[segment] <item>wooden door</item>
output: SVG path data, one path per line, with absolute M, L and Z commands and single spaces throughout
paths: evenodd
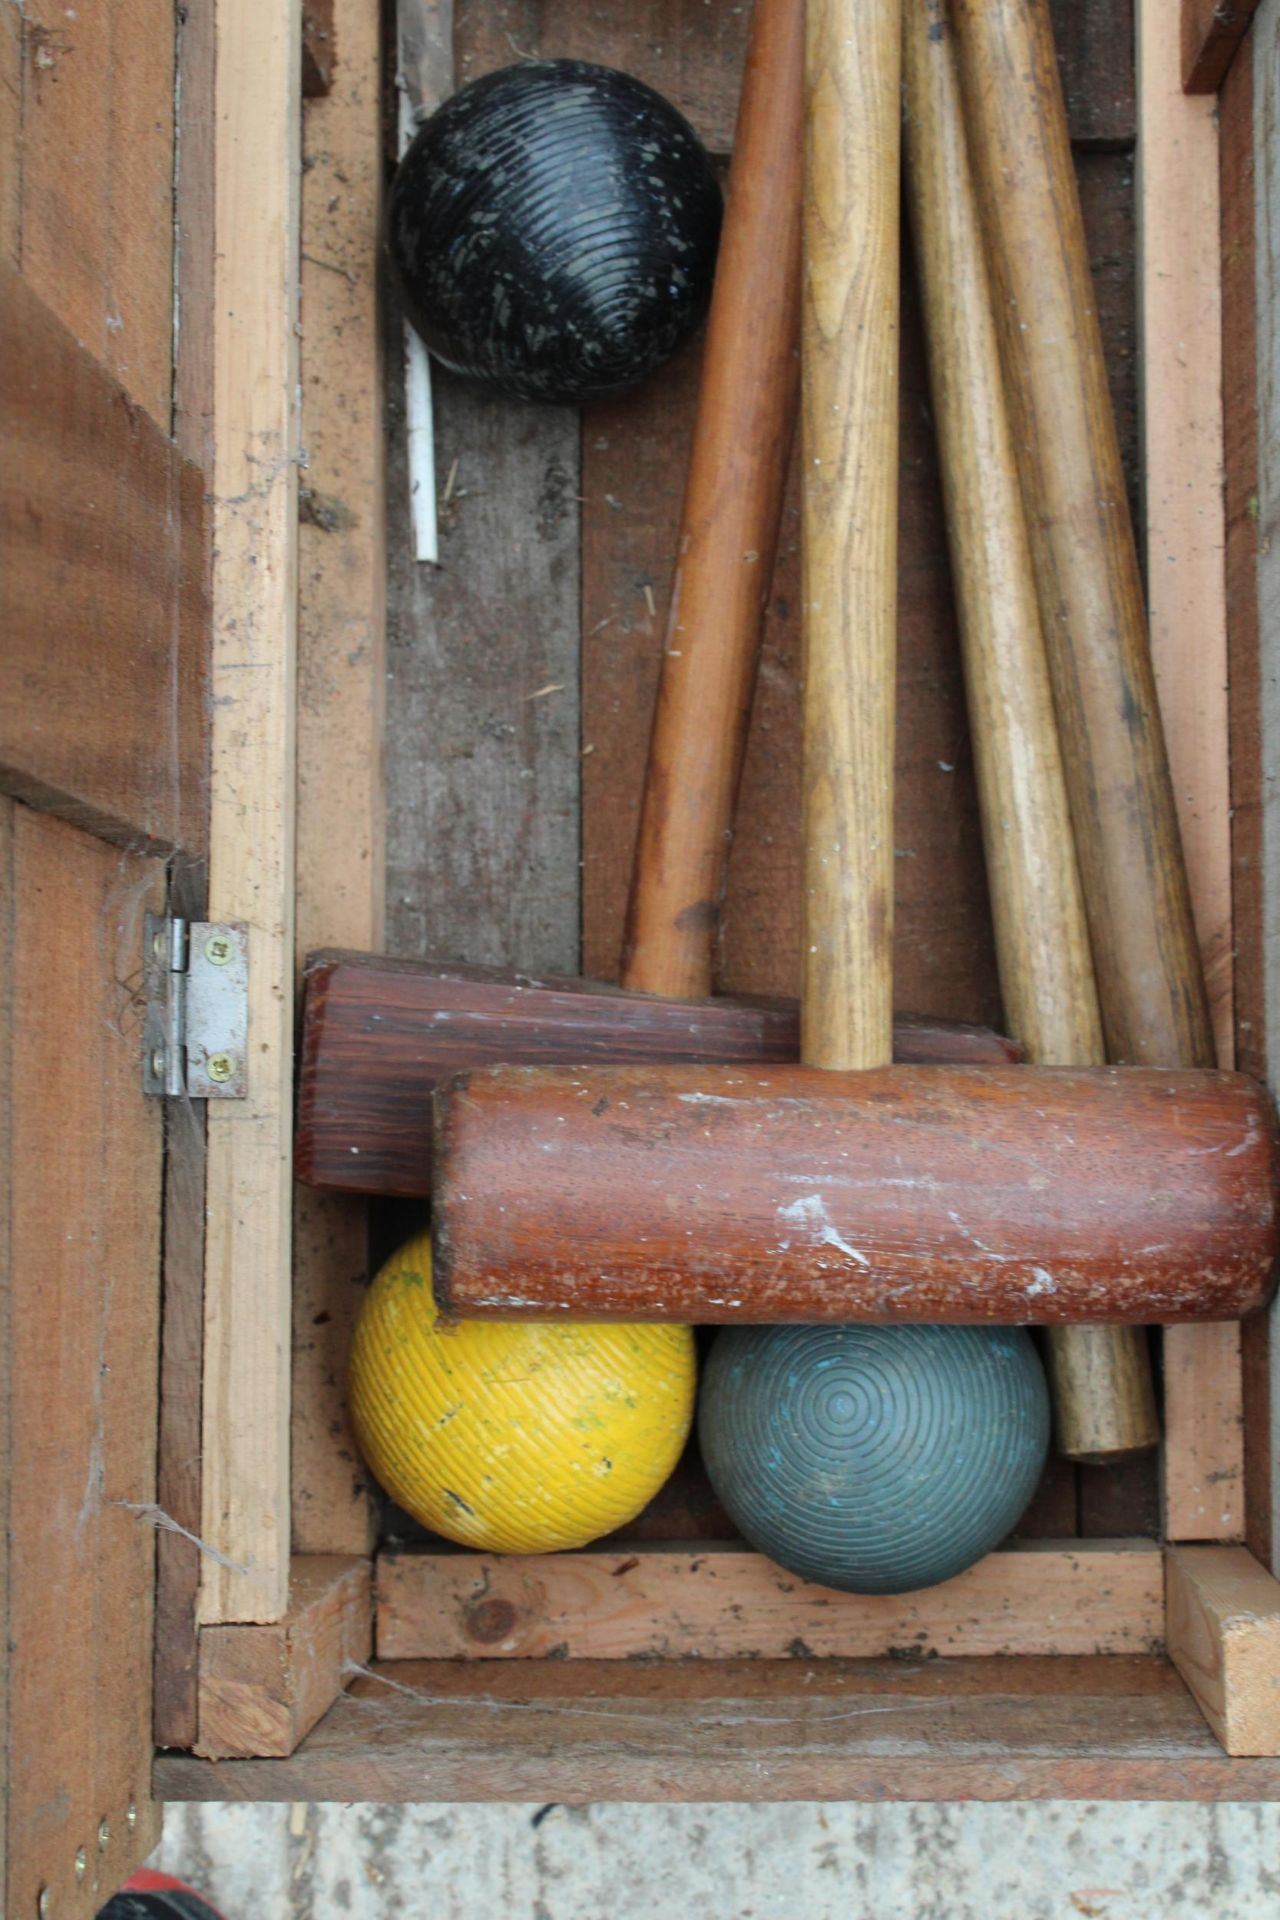
M 198 301 L 199 235 L 178 266 L 175 184 L 190 199 L 201 169 L 199 61 L 184 69 L 183 144 L 174 111 L 184 31 L 171 0 L 92 0 L 76 9 L 30 0 L 0 7 L 0 1023 L 0 1439 L 5 1527 L 0 1552 L 0 1733 L 8 1765 L 1 1900 L 6 1915 L 55 1920 L 92 1913 L 154 1844 L 160 1810 L 151 1802 L 153 1594 L 158 1523 L 156 1449 L 164 1190 L 166 1103 L 142 1095 L 143 919 L 162 908 L 176 875 L 197 894 L 207 821 L 205 691 L 208 615 Z M 187 292 L 183 353 L 175 344 Z

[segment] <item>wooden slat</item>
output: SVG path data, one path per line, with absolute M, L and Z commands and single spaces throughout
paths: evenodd
M 1260 749 L 1253 767 L 1246 758 L 1241 772 L 1259 797 L 1256 843 L 1243 823 L 1241 849 L 1256 846 L 1257 862 L 1248 882 L 1249 896 L 1257 905 L 1248 930 L 1248 950 L 1261 961 L 1260 1032 L 1251 1036 L 1273 1096 L 1280 1085 L 1280 908 L 1280 784 L 1271 776 L 1280 742 L 1280 682 L 1274 669 L 1275 636 L 1280 630 L 1280 386 L 1275 371 L 1280 364 L 1280 149 L 1274 135 L 1280 104 L 1280 7 L 1267 0 L 1251 35 L 1253 156 L 1253 255 L 1254 341 L 1257 375 L 1256 491 L 1243 504 L 1254 520 L 1257 560 L 1255 579 L 1259 677 L 1243 681 L 1237 713 L 1247 733 L 1239 744 L 1246 755 L 1255 724 Z M 1252 1394 L 1251 1452 L 1262 1449 L 1270 1464 L 1253 1499 L 1266 1501 L 1267 1515 L 1254 1528 L 1268 1534 L 1269 1561 L 1274 1567 L 1280 1544 L 1280 1478 L 1273 1467 L 1280 1450 L 1280 1340 L 1277 1336 L 1278 1305 L 1272 1305 L 1267 1336 L 1260 1327 L 1250 1330 L 1253 1377 L 1266 1370 L 1266 1387 Z M 1253 607 L 1248 601 L 1240 648 L 1249 649 Z M 1247 396 L 1236 429 L 1248 432 Z M 1255 684 L 1258 698 L 1256 722 L 1249 709 Z
M 174 28 L 169 0 L 118 0 L 111 7 L 87 6 L 70 11 L 57 0 L 34 0 L 21 10 L 25 20 L 21 189 L 21 266 L 33 289 L 92 355 L 117 375 L 127 392 L 167 432 L 170 418 L 173 350 L 172 247 Z
M 845 1595 L 804 1582 L 755 1553 L 712 1545 L 680 1553 L 657 1549 L 515 1557 L 446 1553 L 380 1555 L 377 1576 L 378 1658 L 607 1658 L 870 1657 L 905 1648 L 914 1655 L 1135 1653 L 1158 1651 L 1163 1637 L 1163 1586 L 1159 1552 L 1145 1542 L 1080 1548 L 1047 1546 L 990 1555 L 968 1572 L 926 1592 L 898 1597 Z
M 329 48 L 339 41 L 343 52 L 324 97 L 308 99 L 303 118 L 302 256 L 302 439 L 308 454 L 299 549 L 297 856 L 295 951 L 300 966 L 312 946 L 335 943 L 377 951 L 384 939 L 386 806 L 382 775 L 385 669 L 384 399 L 377 254 L 382 173 L 379 18 L 363 0 L 341 0 L 328 8 Z M 368 1261 L 368 1222 L 361 1204 L 294 1189 L 291 1490 L 294 1553 L 367 1553 L 373 1544 L 373 1512 L 345 1417 L 347 1355 Z
M 0 259 L 16 267 L 19 263 L 21 236 L 21 137 L 24 23 L 21 11 L 15 6 L 0 10 Z
M 0 786 L 113 840 L 200 851 L 205 847 L 205 669 L 208 613 L 203 576 L 205 534 L 202 478 L 11 268 L 0 265 L 0 429 L 6 452 L 0 468 L 0 619 L 6 638 L 0 653 Z
M 203 1622 L 277 1620 L 285 1608 L 289 1549 L 289 1398 L 297 486 L 297 333 L 300 11 L 297 0 L 219 0 L 216 92 L 215 419 L 210 914 L 250 924 L 249 1094 L 246 1100 L 211 1103 L 208 1149 L 202 1537 L 244 1572 L 205 1557 L 200 1603 Z
M 372 1572 L 368 1559 L 337 1556 L 294 1557 L 290 1573 L 288 1610 L 276 1625 L 205 1626 L 200 1635 L 199 1735 L 195 1750 L 206 1757 L 288 1757 L 343 1690 L 352 1666 L 367 1663 L 373 1643 Z
M 161 1108 L 142 1096 L 139 1071 L 140 1015 L 135 998 L 143 914 L 164 901 L 163 863 L 118 852 L 53 819 L 16 807 L 3 920 L 14 1010 L 10 1134 L 5 1168 L 9 1277 L 7 1481 L 9 1726 L 8 1912 L 33 1915 L 43 1886 L 55 1913 L 89 1916 L 159 1833 L 159 1818 L 149 1799 L 153 1532 L 146 1518 L 155 1500 L 155 1388 L 159 1307 Z M 87 1870 L 77 1877 L 76 1851 L 83 1846 Z
M 1280 1583 L 1242 1547 L 1172 1547 L 1167 1554 L 1169 1653 L 1227 1753 L 1236 1756 L 1280 1755 Z
M 1181 83 L 1189 94 L 1214 94 L 1219 90 L 1250 25 L 1259 0 L 1181 0 Z M 1168 25 L 1163 23 L 1162 32 L 1168 35 Z
M 288 1762 L 207 1763 L 181 1758 L 164 1759 L 156 1769 L 156 1792 L 173 1799 L 279 1798 L 394 1801 L 430 1798 L 530 1801 L 976 1800 L 1280 1800 L 1280 1764 L 1227 1759 L 1177 1675 L 1164 1661 L 1136 1657 L 846 1662 L 689 1662 L 660 1670 L 646 1662 L 393 1662 L 358 1680 Z

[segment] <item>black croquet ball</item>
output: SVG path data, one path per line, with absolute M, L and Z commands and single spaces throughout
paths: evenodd
M 716 1493 L 747 1541 L 787 1570 L 824 1586 L 865 1594 L 907 1592 L 935 1585 L 963 1571 L 1000 1543 L 1018 1521 L 1039 1481 L 1049 1447 L 1050 1403 L 1043 1367 L 1030 1336 L 1020 1328 L 840 1325 L 729 1328 L 718 1336 L 704 1371 L 697 1422 L 702 1455 Z
M 544 60 L 503 69 L 463 87 L 420 127 L 396 173 L 390 197 L 389 245 L 408 316 L 432 352 L 449 366 L 520 399 L 565 403 L 597 398 L 630 387 L 665 362 L 700 324 L 709 303 L 721 217 L 722 198 L 708 155 L 685 119 L 659 94 L 626 74 L 577 60 Z

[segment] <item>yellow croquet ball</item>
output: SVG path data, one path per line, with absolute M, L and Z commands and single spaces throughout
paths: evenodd
M 679 1458 L 691 1425 L 697 1381 L 693 1332 L 687 1326 L 473 1322 L 440 1325 L 432 1293 L 429 1238 L 425 1235 L 406 1244 L 377 1275 L 362 1310 L 351 1355 L 350 1406 L 356 1434 L 367 1464 L 393 1498 L 427 1527 L 463 1545 L 491 1551 L 528 1553 L 580 1548 L 632 1520 L 663 1485 Z

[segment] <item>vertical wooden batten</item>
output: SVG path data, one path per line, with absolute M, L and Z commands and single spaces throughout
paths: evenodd
M 1136 10 L 1138 97 L 1138 287 L 1147 601 L 1153 661 L 1219 1065 L 1234 1063 L 1233 945 L 1222 390 L 1222 264 L 1218 248 L 1202 242 L 1220 227 L 1217 103 L 1184 95 L 1177 47 L 1160 0 L 1140 0 Z M 1171 1540 L 1236 1540 L 1243 1532 L 1244 1485 L 1239 1326 L 1229 1323 L 1167 1329 L 1164 1336 L 1166 1432 L 1164 1462 L 1165 1526 Z
M 300 970 L 309 951 L 335 942 L 379 952 L 384 940 L 386 808 L 383 775 L 385 633 L 384 393 L 378 291 L 378 243 L 382 175 L 379 20 L 365 0 L 335 0 L 329 46 L 335 57 L 326 94 L 307 99 L 303 119 L 304 171 L 301 201 L 301 433 L 306 455 L 299 534 L 296 956 Z M 366 1553 L 373 1544 L 373 1512 L 344 1411 L 347 1356 L 368 1258 L 367 1206 L 361 1200 L 297 1187 L 294 1193 L 291 1491 L 293 1548 L 296 1553 Z
M 1275 669 L 1280 652 L 1280 374 L 1280 157 L 1274 132 L 1280 101 L 1280 73 L 1276 70 L 1280 42 L 1280 0 L 1264 0 L 1254 19 L 1251 44 L 1240 55 L 1252 59 L 1257 400 L 1257 493 L 1253 504 L 1257 542 L 1257 611 L 1260 664 L 1258 721 L 1261 771 L 1259 859 L 1253 882 L 1261 893 L 1262 1004 L 1266 1079 L 1274 1096 L 1280 1085 L 1280 847 L 1280 784 L 1266 776 L 1280 742 L 1280 686 Z M 1252 1436 L 1274 1463 L 1280 1443 L 1280 1383 L 1276 1376 L 1280 1306 L 1270 1311 L 1269 1354 L 1265 1363 L 1270 1403 Z M 1280 1476 L 1272 1471 L 1267 1494 L 1272 1564 L 1280 1536 Z
M 299 0 L 218 0 L 215 106 L 214 445 L 210 914 L 250 926 L 249 1092 L 246 1100 L 210 1103 L 208 1134 L 202 1537 L 223 1558 L 203 1557 L 200 1618 L 207 1622 L 277 1620 L 286 1606 L 289 1545 L 289 1404 L 297 535 L 297 353 L 300 88 Z

